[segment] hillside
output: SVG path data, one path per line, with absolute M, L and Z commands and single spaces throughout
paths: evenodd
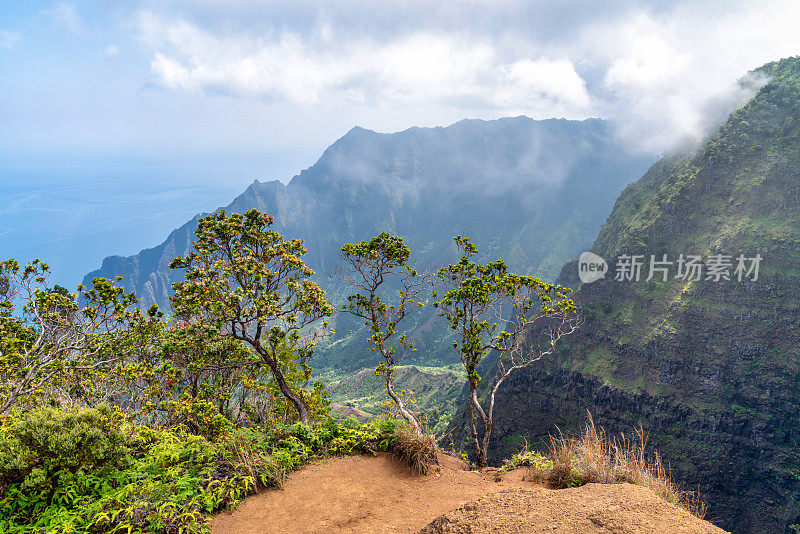
M 611 272 L 602 280 L 581 286 L 575 298 L 587 320 L 577 335 L 566 341 L 556 357 L 543 361 L 506 383 L 499 402 L 493 450 L 496 458 L 519 445 L 524 437 L 535 442 L 558 428 L 567 430 L 583 423 L 587 408 L 609 430 L 622 431 L 641 423 L 660 452 L 689 488 L 699 487 L 711 505 L 710 516 L 737 533 L 783 533 L 800 513 L 800 395 L 800 271 L 797 267 L 800 254 L 800 59 L 792 57 L 756 70 L 771 79 L 750 102 L 733 114 L 719 132 L 697 151 L 665 157 L 622 193 L 591 251 L 608 260 Z M 700 280 L 675 278 L 677 265 L 673 265 L 665 282 L 658 276 L 646 283 L 650 254 L 677 261 L 680 254 L 703 256 L 704 268 L 709 269 L 714 254 L 733 255 L 730 280 L 715 281 L 706 270 Z M 641 281 L 614 281 L 616 258 L 624 254 L 646 256 Z M 739 253 L 747 257 L 762 256 L 759 278 L 738 280 L 734 270 Z M 560 280 L 573 287 L 580 285 L 574 261 L 565 267 Z
M 665 533 L 723 533 L 720 529 L 664 502 L 647 489 L 627 484 L 613 485 L 594 484 L 566 490 L 549 490 L 524 480 L 525 470 L 521 469 L 503 474 L 498 481 L 494 474 L 465 471 L 460 461 L 443 455 L 440 474 L 420 476 L 388 454 L 375 457 L 354 457 L 330 460 L 310 466 L 292 476 L 283 489 L 267 491 L 246 500 L 235 512 L 218 514 L 212 521 L 213 534 L 253 534 L 266 532 L 297 533 L 389 533 L 405 532 L 442 533 L 520 532 L 521 518 L 524 522 L 524 532 L 602 533 L 612 531 L 636 534 Z
M 343 243 L 371 238 L 384 230 L 402 236 L 415 254 L 415 265 L 426 268 L 454 260 L 453 235 L 470 235 L 488 258 L 504 257 L 515 270 L 554 279 L 565 262 L 591 244 L 620 191 L 643 171 L 652 159 L 627 152 L 614 141 L 610 123 L 594 119 L 582 121 L 553 120 L 537 121 L 522 116 L 492 121 L 465 120 L 445 128 L 414 128 L 394 134 L 381 134 L 356 127 L 328 148 L 317 162 L 285 185 L 280 182 L 254 183 L 224 209 L 237 213 L 255 207 L 274 216 L 277 228 L 289 237 L 304 238 L 308 249 L 307 262 L 317 273 L 317 279 L 335 300 L 343 297 L 342 290 L 331 277 Z M 167 311 L 170 287 L 180 274 L 167 269 L 168 262 L 187 251 L 193 239 L 196 218 L 170 234 L 163 244 L 131 257 L 108 257 L 100 269 L 86 276 L 121 277 L 126 288 L 136 290 L 145 306 L 155 302 Z M 335 367 L 353 372 L 373 364 L 365 350 L 365 337 L 355 322 L 337 319 L 338 337 L 319 346 L 316 367 Z M 451 362 L 456 356 L 439 340 L 442 329 L 428 323 L 433 311 L 427 310 L 412 327 L 416 332 L 417 362 L 434 365 Z
M 409 390 L 413 392 L 417 410 L 431 427 L 434 434 L 439 435 L 446 427 L 457 408 L 458 397 L 465 382 L 463 378 L 450 371 L 438 372 L 430 372 L 414 366 L 398 366 L 394 375 L 395 387 L 397 391 Z M 386 413 L 388 398 L 382 378 L 375 375 L 374 369 L 367 368 L 327 386 L 332 401 L 353 409 L 375 415 Z M 346 413 L 343 409 L 338 411 Z

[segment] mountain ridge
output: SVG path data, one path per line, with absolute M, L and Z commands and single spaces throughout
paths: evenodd
M 224 209 L 237 213 L 253 207 L 274 216 L 276 229 L 287 236 L 303 238 L 309 251 L 305 259 L 333 300 L 341 298 L 346 288 L 330 277 L 339 261 L 339 249 L 343 243 L 368 239 L 385 230 L 403 237 L 413 252 L 415 265 L 424 270 L 456 260 L 452 237 L 457 234 L 470 235 L 480 246 L 483 259 L 503 258 L 518 272 L 554 279 L 564 262 L 592 242 L 619 192 L 651 162 L 648 156 L 628 152 L 617 143 L 612 125 L 599 119 L 572 121 L 561 119 L 538 121 L 522 116 L 491 121 L 465 120 L 443 128 L 411 128 L 394 134 L 379 134 L 356 126 L 326 149 L 314 165 L 296 175 L 289 183 L 255 181 Z M 86 276 L 87 283 L 95 276 L 110 278 L 122 276 L 125 287 L 136 291 L 145 307 L 154 302 L 169 312 L 170 284 L 179 280 L 180 273 L 166 268 L 171 258 L 189 252 L 196 218 L 171 233 L 165 242 L 136 256 L 107 258 L 100 269 Z M 370 364 L 364 337 L 357 330 L 340 344 L 342 338 L 318 345 L 318 362 L 324 366 L 356 370 Z M 419 356 L 429 365 L 441 365 L 456 358 L 431 329 L 423 329 L 426 334 L 419 338 Z M 355 331 L 359 325 L 343 317 L 335 327 L 338 332 Z M 427 311 L 409 328 L 421 327 L 433 314 Z
M 654 445 L 690 488 L 699 487 L 711 504 L 711 514 L 734 532 L 788 532 L 800 512 L 798 389 L 800 382 L 800 270 L 800 125 L 800 57 L 768 64 L 755 71 L 770 76 L 770 81 L 699 149 L 663 158 L 621 194 L 591 251 L 609 261 L 610 272 L 604 279 L 581 285 L 575 260 L 564 267 L 559 282 L 578 288 L 575 299 L 587 320 L 578 333 L 565 341 L 557 355 L 510 378 L 496 408 L 499 422 L 492 448 L 497 459 L 524 440 L 539 442 L 550 432 L 580 427 L 588 409 L 598 423 L 614 433 L 642 424 Z M 650 255 L 663 256 L 676 261 L 681 253 L 701 255 L 706 268 L 712 255 L 764 256 L 758 280 L 686 280 L 673 278 L 645 282 Z M 640 282 L 615 280 L 614 259 L 624 254 L 646 257 Z

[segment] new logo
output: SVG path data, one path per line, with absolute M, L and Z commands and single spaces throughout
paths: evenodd
M 598 280 L 604 278 L 608 270 L 608 264 L 603 258 L 591 252 L 585 252 L 580 255 L 578 262 L 578 274 L 582 283 L 587 284 Z

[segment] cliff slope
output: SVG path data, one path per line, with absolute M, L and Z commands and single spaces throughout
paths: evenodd
M 791 58 L 766 65 L 755 72 L 770 80 L 750 102 L 732 115 L 716 136 L 695 152 L 665 157 L 622 193 L 591 251 L 608 260 L 611 272 L 603 279 L 581 286 L 575 298 L 587 319 L 579 334 L 566 341 L 557 355 L 514 377 L 502 390 L 493 450 L 496 458 L 519 445 L 524 437 L 535 442 L 548 433 L 579 426 L 590 409 L 597 423 L 612 431 L 624 431 L 641 422 L 656 447 L 690 489 L 699 487 L 711 505 L 710 516 L 734 532 L 783 533 L 800 513 L 800 243 L 800 58 Z M 641 281 L 615 280 L 615 269 L 621 255 L 644 256 Z M 677 277 L 679 255 L 700 255 L 703 271 L 700 279 Z M 745 276 L 740 282 L 735 271 L 738 256 L 762 256 L 758 280 Z M 659 272 L 647 283 L 651 254 L 661 261 L 665 253 L 672 262 L 665 282 Z M 712 267 L 718 254 L 731 257 L 730 280 L 714 280 Z M 580 286 L 576 262 L 566 265 L 560 280 L 573 287 Z

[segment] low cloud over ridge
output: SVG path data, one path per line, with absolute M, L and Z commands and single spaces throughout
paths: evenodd
M 707 108 L 718 110 L 721 101 L 735 105 L 759 86 L 735 83 L 746 71 L 768 60 L 800 52 L 800 38 L 788 22 L 800 18 L 800 5 L 780 0 L 762 3 L 730 2 L 726 6 L 685 2 L 663 2 L 652 8 L 622 1 L 599 8 L 590 3 L 576 2 L 531 8 L 520 2 L 465 2 L 447 11 L 418 2 L 389 2 L 378 7 L 347 2 L 316 7 L 301 2 L 293 12 L 276 5 L 264 10 L 255 3 L 243 1 L 223 5 L 213 2 L 197 3 L 193 18 L 167 9 L 139 11 L 138 25 L 142 44 L 153 52 L 150 66 L 153 83 L 169 91 L 191 91 L 342 110 L 367 107 L 379 115 L 385 109 L 395 111 L 434 108 L 439 116 L 492 118 L 522 114 L 536 118 L 559 117 L 578 119 L 594 116 L 610 118 L 622 125 L 621 134 L 644 150 L 660 152 L 679 141 L 704 136 L 711 121 Z M 412 123 L 384 128 L 399 129 Z

